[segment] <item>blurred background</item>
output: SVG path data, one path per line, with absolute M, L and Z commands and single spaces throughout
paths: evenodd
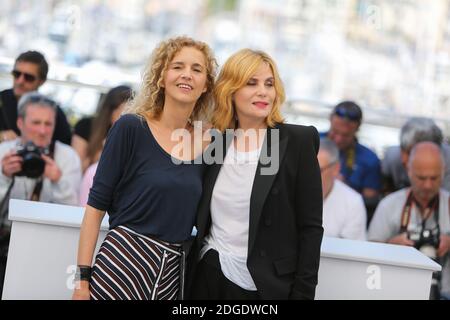
M 328 115 L 335 104 L 345 99 L 354 100 L 364 108 L 364 122 L 359 137 L 362 142 L 375 150 L 381 158 L 386 146 L 398 144 L 399 127 L 412 115 L 432 117 L 449 138 L 450 134 L 450 0 L 183 0 L 0 0 L 0 90 L 10 88 L 12 83 L 10 72 L 17 54 L 27 50 L 37 50 L 43 52 L 50 64 L 48 80 L 41 90 L 60 102 L 72 125 L 81 117 L 95 112 L 100 95 L 114 85 L 127 84 L 137 87 L 143 67 L 155 45 L 161 40 L 176 35 L 187 35 L 208 42 L 214 50 L 220 65 L 233 52 L 243 47 L 250 47 L 265 50 L 275 58 L 286 86 L 287 98 L 284 114 L 288 122 L 315 126 L 322 131 L 328 129 Z

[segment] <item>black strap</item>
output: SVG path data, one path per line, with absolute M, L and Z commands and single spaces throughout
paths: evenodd
M 403 233 L 407 231 L 407 227 L 410 221 L 410 216 L 412 204 L 412 193 L 410 189 L 408 193 L 407 199 L 403 207 L 402 212 L 401 220 L 400 233 Z
M 38 177 L 34 188 L 30 198 L 31 201 L 39 201 L 43 185 L 43 177 L 41 176 L 39 177 Z
M 6 216 L 8 212 L 8 208 L 6 206 L 10 197 L 10 194 L 15 182 L 15 178 L 13 177 L 11 182 L 0 204 L 0 220 L 1 218 L 0 225 L 0 230 L 2 230 Z
M 415 201 L 414 196 L 411 190 L 409 190 L 408 196 L 403 208 L 402 213 L 401 220 L 400 233 L 406 232 L 410 221 L 411 213 L 412 205 L 413 207 Z M 430 216 L 432 215 L 436 221 L 437 225 L 439 225 L 438 217 L 439 211 L 439 203 L 440 191 L 430 202 L 425 210 L 429 210 L 430 214 L 427 214 L 422 220 L 422 228 L 425 228 L 425 223 Z M 449 206 L 450 204 L 450 197 L 449 199 Z
M 353 173 L 354 164 L 355 164 L 356 153 L 355 146 L 353 146 L 346 150 L 344 155 L 345 157 L 345 167 L 346 169 L 344 173 L 345 175 L 345 180 L 348 182 Z

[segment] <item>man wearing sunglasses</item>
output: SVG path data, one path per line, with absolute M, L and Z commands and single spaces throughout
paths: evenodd
M 36 51 L 28 51 L 19 55 L 15 62 L 13 69 L 11 73 L 13 77 L 13 88 L 5 90 L 0 92 L 0 142 L 12 140 L 16 138 L 20 133 L 17 123 L 17 107 L 19 98 L 26 93 L 33 91 L 37 91 L 45 82 L 47 78 L 48 68 L 47 62 L 42 54 Z M 58 106 L 57 111 L 56 125 L 52 141 L 57 140 L 70 145 L 71 141 L 71 128 L 63 111 Z
M 335 106 L 330 117 L 330 128 L 328 132 L 321 134 L 321 137 L 327 137 L 336 143 L 340 153 L 340 179 L 355 190 L 362 194 L 367 210 L 369 222 L 378 202 L 381 189 L 381 168 L 380 161 L 376 154 L 368 148 L 359 143 L 356 136 L 362 121 L 362 110 L 355 102 L 349 101 L 344 101 Z

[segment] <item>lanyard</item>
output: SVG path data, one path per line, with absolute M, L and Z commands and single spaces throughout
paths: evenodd
M 40 195 L 42 190 L 43 184 L 43 177 L 41 176 L 39 177 L 38 177 L 34 188 L 32 194 L 30 198 L 31 201 L 39 201 L 40 199 Z
M 353 145 L 352 147 L 345 151 L 344 158 L 345 156 L 345 175 L 346 181 L 348 181 L 353 172 L 354 165 L 355 161 L 355 148 Z
M 415 205 L 414 197 L 411 190 L 410 190 L 408 194 L 407 199 L 404 206 L 402 211 L 401 222 L 400 232 L 402 233 L 407 231 L 407 228 L 409 224 L 411 216 L 411 210 L 413 205 Z M 422 219 L 422 229 L 425 229 L 425 224 L 428 219 L 432 214 L 438 226 L 438 221 L 439 199 L 439 193 L 430 201 L 425 209 L 425 213 Z

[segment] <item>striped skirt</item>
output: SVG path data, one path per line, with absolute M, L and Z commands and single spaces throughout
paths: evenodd
M 119 226 L 108 233 L 96 257 L 92 272 L 90 287 L 91 300 L 174 300 L 183 298 L 184 282 L 184 252 L 181 245 L 169 244 L 160 240 L 141 235 L 123 226 Z

